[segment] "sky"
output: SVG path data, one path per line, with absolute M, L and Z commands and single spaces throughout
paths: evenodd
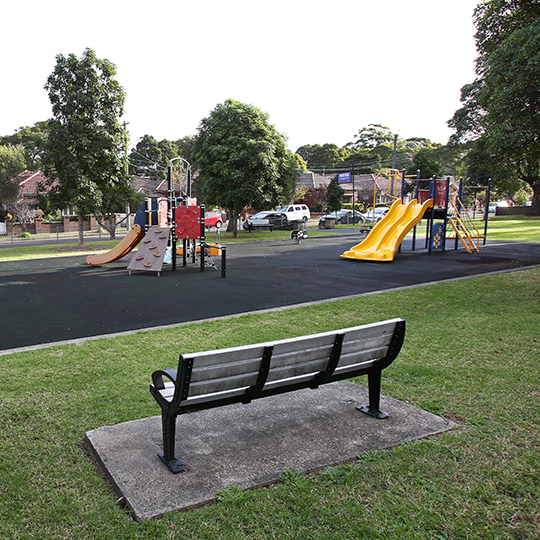
M 146 133 L 156 138 L 173 140 L 196 134 L 198 125 L 219 104 L 230 98 L 253 105 L 269 115 L 269 122 L 287 137 L 289 150 L 295 151 L 302 145 L 332 143 L 342 147 L 368 124 L 383 124 L 402 138 L 423 137 L 444 145 L 452 133 L 446 123 L 460 106 L 460 87 L 474 80 L 475 49 L 472 16 L 478 0 L 337 0 L 322 2 L 302 0 L 273 0 L 265 3 L 249 0 L 155 0 L 151 2 L 115 0 L 84 2 L 57 0 L 0 0 L 2 68 L 0 87 L 0 135 L 11 135 L 18 129 L 52 117 L 51 105 L 44 87 L 59 54 L 81 57 L 86 47 L 117 66 L 117 79 L 127 92 L 124 117 L 132 145 Z

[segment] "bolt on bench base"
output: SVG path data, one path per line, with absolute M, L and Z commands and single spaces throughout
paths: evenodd
M 384 419 L 389 417 L 389 415 L 380 411 L 381 410 L 374 410 L 369 407 L 370 406 L 364 405 L 360 405 L 356 407 L 359 411 L 360 411 L 370 416 L 380 419 Z
M 166 460 L 163 452 L 158 452 L 158 456 L 173 473 L 176 474 L 185 471 L 185 467 L 181 460 L 175 456 L 170 462 Z

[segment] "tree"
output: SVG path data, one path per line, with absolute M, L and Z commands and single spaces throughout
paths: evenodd
M 540 3 L 527 0 L 491 0 L 478 5 L 474 17 L 477 31 L 475 36 L 478 54 L 476 69 L 477 79 L 473 84 L 462 87 L 462 106 L 449 122 L 450 127 L 458 130 L 452 142 L 467 143 L 470 149 L 470 164 L 477 170 L 485 170 L 493 179 L 494 186 L 505 189 L 513 183 L 519 190 L 519 184 L 515 180 L 523 180 L 534 191 L 530 215 L 540 215 L 540 148 L 538 144 L 540 137 L 540 36 Z
M 326 195 L 327 207 L 330 213 L 341 209 L 342 205 L 342 198 L 346 191 L 339 185 L 337 176 L 335 176 L 330 182 L 327 188 Z
M 163 180 L 167 178 L 167 169 L 171 158 L 178 157 L 178 152 L 175 143 L 165 139 L 159 142 L 152 135 L 145 135 L 142 139 L 131 152 L 129 158 L 129 168 L 130 174 L 156 179 Z
M 414 174 L 418 170 L 420 170 L 420 176 L 424 179 L 432 178 L 433 176 L 438 177 L 442 177 L 442 167 L 438 161 L 433 156 L 433 150 L 429 148 L 422 148 L 414 154 L 413 161 L 413 166 L 410 173 Z
M 16 202 L 19 192 L 19 184 L 17 180 L 18 175 L 25 170 L 25 156 L 24 149 L 21 145 L 15 146 L 9 144 L 0 146 L 0 218 L 3 222 L 5 218 L 5 209 L 8 205 Z
M 98 59 L 92 49 L 86 49 L 79 60 L 73 53 L 68 56 L 58 55 L 55 69 L 48 78 L 45 87 L 52 105 L 54 118 L 49 121 L 49 134 L 43 159 L 45 165 L 44 170 L 51 187 L 49 195 L 55 207 L 60 208 L 72 205 L 78 209 L 79 229 L 79 245 L 83 246 L 83 219 L 85 215 L 102 210 L 117 190 L 121 192 L 129 181 L 127 177 L 126 133 L 118 121 L 122 114 L 125 98 L 124 90 L 115 78 L 116 67 L 107 60 Z
M 291 199 L 299 172 L 296 160 L 293 153 L 286 148 L 286 139 L 268 122 L 268 115 L 253 106 L 232 100 L 227 100 L 222 104 L 218 104 L 208 117 L 202 120 L 195 138 L 194 151 L 195 158 L 204 181 L 204 192 L 205 202 L 230 210 L 232 214 L 232 226 L 235 237 L 237 234 L 237 217 L 247 204 L 259 209 L 272 208 Z
M 27 231 L 27 227 L 28 223 L 32 221 L 37 215 L 36 205 L 28 201 L 23 199 L 21 200 L 19 199 L 8 204 L 7 207 L 8 211 L 16 218 L 21 225 L 23 229 L 23 231 Z
M 40 121 L 31 126 L 22 127 L 12 135 L 0 137 L 0 144 L 4 145 L 8 144 L 17 145 L 22 145 L 25 152 L 26 170 L 34 171 L 41 169 L 41 157 L 44 150 L 48 134 L 48 121 Z
M 374 148 L 383 144 L 392 145 L 394 140 L 394 135 L 388 127 L 377 124 L 369 124 L 368 126 L 359 130 L 358 134 L 353 135 L 356 141 L 351 144 L 353 148 Z
M 334 144 L 327 143 L 323 145 L 318 144 L 312 145 L 305 145 L 299 148 L 296 153 L 303 159 L 308 169 L 325 167 L 331 169 L 340 163 L 353 152 L 347 148 L 340 148 Z

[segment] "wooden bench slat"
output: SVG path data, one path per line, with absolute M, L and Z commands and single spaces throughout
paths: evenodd
M 354 351 L 344 354 L 342 354 L 338 367 L 364 362 L 370 360 L 374 360 L 386 356 L 388 349 L 387 345 L 383 347 L 379 347 L 367 349 L 360 352 Z
M 252 358 L 254 359 L 262 357 L 264 346 L 269 345 L 273 346 L 284 352 L 288 350 L 301 350 L 310 346 L 317 346 L 318 340 L 332 344 L 336 333 L 345 333 L 348 339 L 353 340 L 358 339 L 363 340 L 383 334 L 388 334 L 390 339 L 396 323 L 398 319 L 354 327 L 347 328 L 337 331 L 333 331 L 307 336 L 303 336 L 253 345 L 242 346 L 215 350 L 184 354 L 185 359 L 192 358 L 196 361 L 194 365 L 198 368 L 206 366 L 211 366 L 216 364 L 216 358 L 230 356 L 228 357 L 240 361 Z
M 254 347 L 248 351 L 232 349 L 227 349 L 209 352 L 203 356 L 190 355 L 186 358 L 194 358 L 194 365 L 191 379 L 192 383 L 207 380 L 236 376 L 242 374 L 254 373 L 258 371 L 262 352 L 261 347 Z M 278 368 L 285 365 L 304 364 L 311 364 L 316 361 L 327 362 L 335 338 L 335 334 L 318 336 L 314 339 L 298 339 L 275 342 L 272 360 L 272 368 Z M 392 333 L 359 339 L 357 331 L 345 333 L 342 356 L 346 358 L 349 352 L 364 349 L 388 346 Z M 231 356 L 234 352 L 235 358 L 232 362 Z M 381 349 L 381 356 L 387 353 Z M 317 369 L 324 369 L 324 366 Z
M 251 371 L 251 373 L 219 377 L 209 379 L 203 378 L 192 382 L 190 386 L 189 397 L 211 394 L 228 391 L 237 388 L 246 388 L 256 383 L 258 372 Z M 266 384 L 287 380 L 305 375 L 310 378 L 327 367 L 328 359 L 328 354 L 322 358 L 309 362 L 305 362 L 288 365 L 282 364 L 274 368 L 273 361 Z M 367 364 L 386 355 L 387 348 L 378 348 L 365 351 L 352 353 L 341 357 L 336 372 L 352 371 L 361 364 Z
M 270 373 L 268 380 L 275 380 L 280 377 L 285 378 L 306 373 L 315 373 L 325 369 L 328 362 L 331 347 L 323 349 L 313 349 L 292 354 L 274 354 L 272 358 Z M 194 368 L 191 379 L 191 386 L 197 383 L 208 382 L 230 378 L 242 381 L 237 377 L 245 376 L 245 380 L 239 384 L 250 386 L 256 378 L 260 364 L 260 359 L 255 362 L 244 362 L 228 363 L 217 366 L 200 369 Z M 386 356 L 388 345 L 379 347 L 366 348 L 359 353 L 354 346 L 344 347 L 345 351 L 341 356 L 338 367 Z M 215 391 L 210 389 L 209 393 Z
M 193 403 L 192 397 L 203 397 L 212 394 L 216 394 L 215 399 L 223 397 L 223 394 L 231 395 L 229 391 L 232 389 L 239 389 L 234 395 L 239 395 L 256 380 L 256 374 L 254 374 L 254 378 L 249 381 L 244 381 L 243 385 L 239 384 L 239 380 L 234 380 L 232 385 L 219 384 L 224 381 L 215 381 L 215 385 L 192 384 L 190 394 L 188 400 L 182 403 Z M 343 359 L 346 361 L 340 363 L 336 369 L 336 373 L 345 373 L 356 370 L 361 366 L 366 368 L 370 366 L 373 360 L 380 358 L 381 349 L 376 349 L 358 354 L 350 355 Z M 302 375 L 306 376 L 301 380 L 306 380 L 322 369 L 318 365 L 316 368 L 300 374 L 295 374 L 288 370 L 272 370 L 269 376 L 266 387 L 273 388 L 290 383 L 290 379 Z M 164 390 L 160 390 L 162 395 L 167 401 L 171 401 L 174 394 L 174 385 L 170 382 L 166 382 Z
M 260 367 L 261 358 L 249 360 L 239 362 L 230 362 L 224 363 L 214 366 L 210 366 L 202 368 L 194 367 L 192 371 L 191 384 L 202 381 L 209 381 L 215 379 L 230 377 L 235 377 L 241 375 L 247 375 L 254 374 L 256 377 Z
M 207 351 L 196 353 L 189 353 L 183 355 L 185 359 L 194 359 L 194 367 L 199 368 L 203 368 L 209 366 L 213 366 L 222 362 L 224 358 L 233 363 L 252 360 L 260 359 L 263 354 L 265 344 L 256 344 L 258 345 L 245 346 Z
M 256 384 L 258 372 L 254 374 L 240 375 L 236 376 L 209 380 L 204 380 L 199 382 L 195 382 L 190 385 L 188 398 L 193 396 L 207 394 L 212 394 L 238 388 L 246 388 L 255 384 Z
M 186 359 L 193 358 L 194 362 L 188 398 L 231 391 L 237 388 L 244 389 L 255 384 L 265 344 L 258 344 L 253 346 L 229 348 L 186 355 Z M 280 380 L 285 381 L 303 376 L 313 377 L 317 373 L 326 369 L 335 338 L 336 332 L 328 332 L 301 338 L 294 338 L 272 342 L 274 350 L 267 382 L 277 386 Z M 391 339 L 395 321 L 344 329 L 338 332 L 344 334 L 342 353 L 336 370 L 342 373 L 345 366 L 353 365 L 385 356 Z M 164 396 L 170 402 L 169 396 Z
M 234 377 L 242 374 L 257 373 L 260 366 L 261 358 L 251 361 L 233 362 L 229 362 L 201 368 L 194 366 L 191 378 L 192 383 L 207 380 L 212 380 L 217 378 Z M 312 348 L 304 350 L 284 354 L 274 353 L 272 356 L 272 368 L 287 365 L 305 364 L 310 364 L 314 362 L 322 362 L 327 363 L 332 346 L 321 349 Z

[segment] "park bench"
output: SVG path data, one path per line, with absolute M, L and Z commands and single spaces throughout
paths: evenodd
M 380 411 L 380 395 L 381 371 L 392 363 L 399 353 L 405 335 L 405 322 L 402 318 L 328 332 L 259 344 L 180 355 L 178 369 L 157 370 L 152 375 L 150 390 L 162 410 L 163 450 L 159 456 L 174 474 L 186 469 L 183 464 L 174 454 L 176 418 L 180 414 L 238 403 L 246 404 L 256 399 L 305 388 L 316 388 L 321 385 L 362 375 L 368 375 L 369 404 L 356 407 L 363 412 L 380 419 L 389 416 Z

